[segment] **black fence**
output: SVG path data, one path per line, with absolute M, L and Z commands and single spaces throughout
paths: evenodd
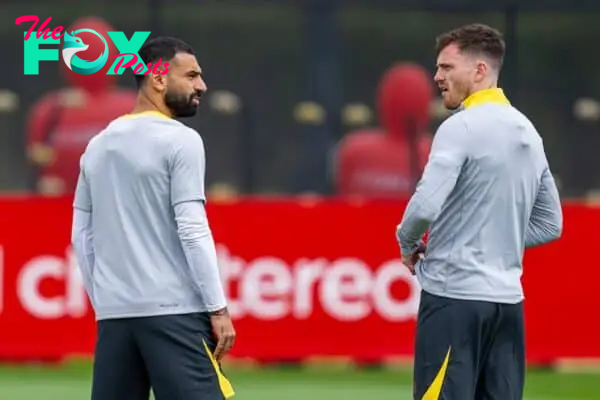
M 47 92 L 66 85 L 56 63 L 42 63 L 39 76 L 23 75 L 23 29 L 13 23 L 19 15 L 53 16 L 52 25 L 68 25 L 81 16 L 96 15 L 128 34 L 143 30 L 180 37 L 195 47 L 210 91 L 200 115 L 186 122 L 200 131 L 208 148 L 208 185 L 225 183 L 244 193 L 297 193 L 307 191 L 331 194 L 328 160 L 332 147 L 350 129 L 378 124 L 374 93 L 382 73 L 394 63 L 405 60 L 418 63 L 433 72 L 434 59 L 433 48 L 435 35 L 464 23 L 479 22 L 490 24 L 505 32 L 509 47 L 502 83 L 510 99 L 534 121 L 545 140 L 547 153 L 565 196 L 584 196 L 600 188 L 600 74 L 600 55 L 595 44 L 600 43 L 600 12 L 594 2 L 570 2 L 566 12 L 558 2 L 548 2 L 545 12 L 532 9 L 536 2 L 528 2 L 526 9 L 509 2 L 495 2 L 496 11 L 463 1 L 394 2 L 390 1 L 192 1 L 180 0 L 82 1 L 60 0 L 51 2 L 27 1 L 0 5 L 0 43 L 5 58 L 0 79 L 0 189 L 14 191 L 29 189 L 31 169 L 27 162 L 25 146 L 27 114 L 34 101 Z M 119 78 L 120 86 L 134 88 L 133 77 L 129 71 Z M 361 118 L 348 118 L 356 108 L 362 110 Z M 440 120 L 433 118 L 432 133 Z

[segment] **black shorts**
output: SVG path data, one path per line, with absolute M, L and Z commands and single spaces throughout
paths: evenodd
M 418 314 L 415 350 L 414 371 L 414 400 L 522 400 L 525 369 L 525 347 L 523 309 L 523 304 L 502 304 L 480 301 L 458 300 L 436 296 L 423 291 Z
M 190 314 L 105 320 L 98 321 L 98 333 L 95 353 L 92 392 L 92 400 L 148 400 L 151 386 L 156 400 L 222 400 L 233 396 L 233 389 L 212 354 L 216 345 L 212 336 L 209 315 L 201 313 Z

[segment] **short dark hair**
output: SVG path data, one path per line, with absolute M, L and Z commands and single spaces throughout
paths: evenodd
M 499 70 L 502 66 L 505 54 L 505 42 L 501 32 L 489 26 L 482 24 L 469 24 L 442 34 L 436 38 L 436 54 L 438 55 L 443 49 L 452 44 L 456 44 L 461 51 L 476 54 L 481 54 L 487 57 L 496 63 L 496 68 Z
M 174 58 L 176 54 L 183 53 L 194 54 L 192 47 L 183 41 L 179 39 L 171 37 L 157 37 L 146 42 L 141 48 L 138 53 L 144 64 L 155 63 L 162 59 L 162 62 L 168 62 Z M 140 74 L 134 74 L 138 88 L 142 87 L 146 75 Z

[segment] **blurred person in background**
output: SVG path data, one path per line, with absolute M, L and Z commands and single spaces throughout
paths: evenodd
M 440 125 L 434 138 L 430 157 L 422 177 L 397 229 L 397 239 L 400 245 L 403 263 L 416 275 L 422 289 L 417 321 L 414 367 L 414 399 L 479 400 L 488 399 L 519 400 L 523 398 L 525 375 L 524 294 L 521 282 L 524 248 L 543 244 L 561 237 L 562 213 L 559 194 L 548 163 L 542 139 L 531 121 L 514 107 L 497 84 L 505 53 L 505 44 L 501 33 L 486 25 L 475 24 L 461 27 L 437 37 L 437 71 L 435 77 L 446 108 L 457 111 Z M 427 246 L 423 247 L 423 236 L 431 224 Z
M 208 197 L 211 201 L 216 202 L 225 202 L 234 200 L 239 199 L 240 194 L 238 189 L 236 186 L 226 182 L 217 182 L 209 187 L 208 192 Z
M 118 51 L 113 42 L 107 39 L 109 46 L 109 62 L 98 72 L 91 75 L 78 74 L 69 69 L 63 61 L 58 64 L 69 85 L 45 94 L 33 105 L 27 118 L 27 154 L 32 169 L 31 184 L 33 191 L 43 195 L 72 195 L 75 189 L 79 168 L 79 159 L 90 139 L 102 130 L 111 120 L 132 110 L 135 104 L 136 95 L 134 91 L 118 88 L 116 84 L 118 75 L 106 75 Z M 100 18 L 89 17 L 79 19 L 67 28 L 67 33 L 88 27 L 106 37 L 108 31 L 115 31 L 112 27 Z M 102 41 L 93 34 L 84 32 L 78 34 L 84 42 L 89 45 L 88 49 L 78 54 L 83 60 L 93 60 L 99 57 L 104 48 Z
M 382 127 L 375 129 L 361 129 L 349 133 L 340 141 L 335 158 L 334 175 L 336 192 L 344 197 L 349 195 L 382 198 L 406 198 L 410 197 L 426 163 L 431 143 L 431 138 L 428 132 L 430 120 L 429 111 L 433 97 L 433 89 L 429 75 L 425 69 L 417 65 L 404 63 L 392 67 L 383 75 L 379 85 L 377 103 Z

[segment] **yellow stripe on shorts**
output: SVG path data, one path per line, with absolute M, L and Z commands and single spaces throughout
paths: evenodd
M 204 339 L 203 341 L 204 348 L 212 364 L 218 379 L 220 389 L 226 399 L 229 399 L 235 396 L 235 392 L 230 382 L 223 374 L 219 365 Z

